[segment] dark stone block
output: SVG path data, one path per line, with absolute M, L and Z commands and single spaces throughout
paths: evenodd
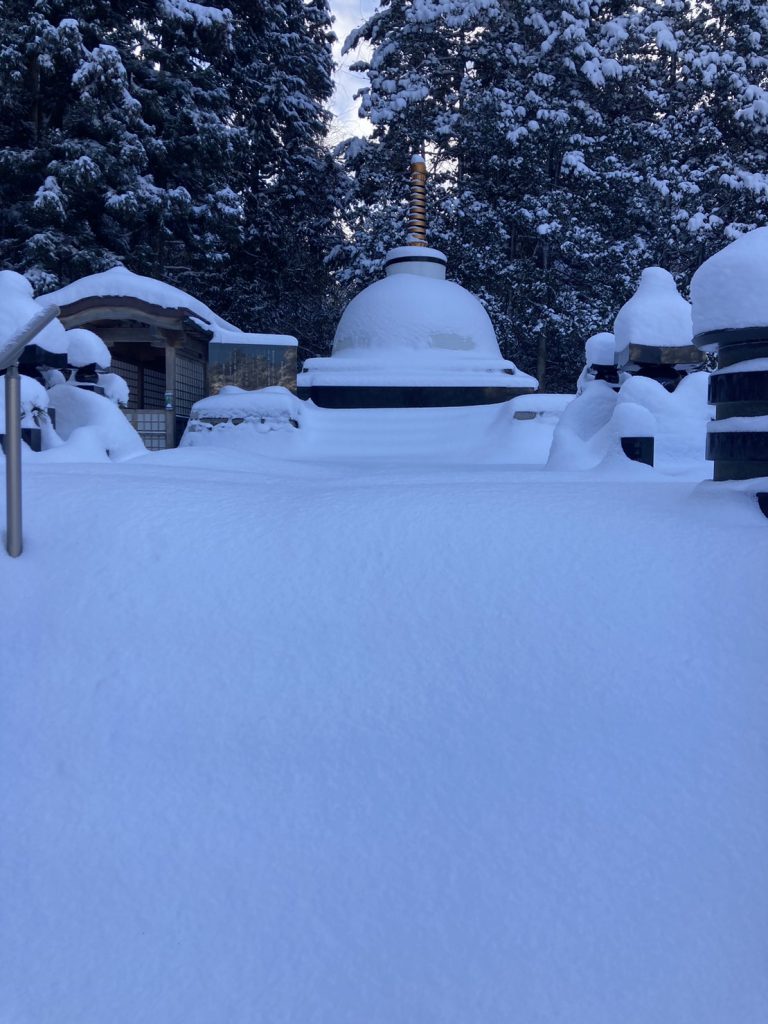
M 623 452 L 630 459 L 653 467 L 654 461 L 655 438 L 651 436 L 638 436 L 634 437 L 625 437 L 621 438 L 621 444 Z
M 490 404 L 505 402 L 520 395 L 532 393 L 532 388 L 501 388 L 495 387 L 481 388 L 417 387 L 355 387 L 313 386 L 298 389 L 298 397 L 309 398 L 320 407 L 337 409 L 352 408 L 395 408 L 450 407 Z
M 752 345 L 768 344 L 768 326 L 733 329 L 723 329 L 701 333 L 695 336 L 693 340 L 694 345 L 703 351 L 720 353 L 725 348 L 736 346 L 743 346 L 748 347 Z M 752 356 L 747 358 L 757 358 Z
M 594 379 L 605 381 L 613 386 L 618 387 L 619 383 L 618 368 L 615 364 L 592 364 L 589 368 L 595 375 Z
M 34 451 L 39 453 L 42 449 L 42 438 L 40 428 L 36 427 L 21 427 L 21 440 L 28 445 Z M 0 446 L 5 453 L 5 439 L 6 435 L 4 433 L 0 435 Z
M 750 479 L 768 475 L 768 431 L 708 432 L 706 454 L 707 458 L 714 461 L 714 480 Z M 709 403 L 716 406 L 716 421 L 722 421 L 736 417 L 751 417 L 768 416 L 768 371 L 760 370 L 748 371 L 720 372 L 710 378 L 708 397 Z M 740 363 L 768 357 L 768 326 L 713 331 L 698 335 L 694 340 L 698 346 L 717 353 L 719 367 L 721 371 Z
M 768 402 L 768 371 L 721 373 L 710 376 L 708 398 L 710 404 L 733 403 L 763 403 Z M 753 415 L 745 411 L 741 413 L 735 412 L 731 415 Z
M 714 464 L 713 480 L 717 481 L 738 480 L 746 480 L 764 477 L 768 477 L 768 460 L 762 461 L 747 460 L 743 461 L 717 459 Z
M 673 366 L 664 364 L 652 364 L 630 363 L 623 368 L 633 376 L 645 377 L 654 380 L 660 384 L 669 392 L 673 392 L 681 381 L 688 373 L 687 369 L 679 370 Z
M 707 457 L 714 459 L 739 460 L 752 460 L 757 461 L 768 460 L 768 432 L 758 431 L 729 431 L 727 432 L 710 432 L 707 436 Z

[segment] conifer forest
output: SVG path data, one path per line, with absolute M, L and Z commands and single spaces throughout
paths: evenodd
M 403 242 L 410 153 L 423 150 L 429 166 L 429 243 L 449 255 L 449 275 L 481 298 L 492 319 L 504 354 L 552 391 L 572 389 L 588 335 L 607 328 L 646 265 L 666 267 L 684 292 L 701 262 L 739 234 L 768 222 L 768 4 L 741 0 L 383 0 L 343 43 L 343 54 L 368 78 L 358 99 L 364 132 L 331 146 L 334 22 L 329 0 L 230 0 L 220 6 L 174 0 L 2 0 L 0 12 L 0 266 L 26 274 L 39 294 L 117 264 L 180 286 L 244 329 L 296 334 L 304 355 L 327 353 L 337 319 L 349 296 L 378 275 L 386 249 Z

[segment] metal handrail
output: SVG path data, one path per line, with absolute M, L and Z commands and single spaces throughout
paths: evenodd
M 22 517 L 21 459 L 21 413 L 19 359 L 24 348 L 50 323 L 57 317 L 60 311 L 58 306 L 51 305 L 44 308 L 37 314 L 19 331 L 0 346 L 0 370 L 5 370 L 5 441 L 7 526 L 6 531 L 6 550 L 11 557 L 18 557 L 23 550 Z

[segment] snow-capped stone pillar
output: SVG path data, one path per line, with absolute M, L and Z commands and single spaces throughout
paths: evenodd
M 714 461 L 714 480 L 741 480 L 768 477 L 768 228 L 764 227 L 747 233 L 707 260 L 694 275 L 691 288 L 696 346 L 704 351 L 717 354 L 718 368 L 711 376 L 709 384 L 709 403 L 715 406 L 715 419 L 709 425 L 707 440 L 707 458 Z M 768 514 L 768 493 L 758 494 L 762 510 Z

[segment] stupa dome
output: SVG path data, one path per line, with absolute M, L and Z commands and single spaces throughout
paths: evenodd
M 386 277 L 370 285 L 353 298 L 342 315 L 335 334 L 331 356 L 307 359 L 298 380 L 299 391 L 320 404 L 351 406 L 460 405 L 502 401 L 538 387 L 537 381 L 502 357 L 491 320 L 480 301 L 466 289 L 446 279 L 446 255 L 425 245 L 425 235 L 417 231 L 424 218 L 416 209 L 409 224 L 409 244 L 389 251 L 385 261 Z

